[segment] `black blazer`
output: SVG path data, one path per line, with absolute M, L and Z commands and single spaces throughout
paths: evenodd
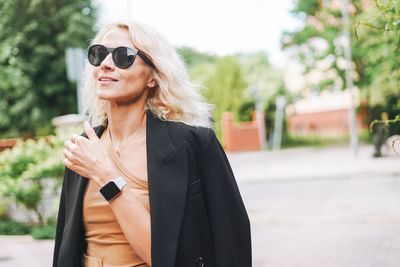
M 236 267 L 251 267 L 251 245 L 249 220 L 230 166 L 225 154 L 213 131 L 206 128 L 189 126 L 182 123 L 161 120 L 148 111 L 146 125 L 148 178 L 151 224 L 151 254 L 153 267 Z M 53 267 L 75 267 L 82 266 L 82 254 L 86 252 L 85 232 L 82 215 L 83 197 L 88 180 L 66 167 L 63 183 L 58 218 L 53 263 Z M 104 126 L 99 126 L 94 129 L 99 137 L 104 130 Z

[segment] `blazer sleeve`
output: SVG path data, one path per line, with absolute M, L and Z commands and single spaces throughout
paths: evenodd
M 54 250 L 53 257 L 53 267 L 57 267 L 58 265 L 58 260 L 61 243 L 63 235 L 64 228 L 65 222 L 65 212 L 66 208 L 65 197 L 65 184 L 69 169 L 67 168 L 66 167 L 64 174 L 63 184 L 62 188 L 60 201 L 57 219 L 56 234 Z
M 229 162 L 223 149 L 212 130 L 209 143 L 206 147 L 202 158 L 201 169 L 204 181 L 204 187 L 207 207 L 212 233 L 216 266 L 221 267 L 250 267 L 252 259 L 251 252 L 251 245 L 250 222 Z

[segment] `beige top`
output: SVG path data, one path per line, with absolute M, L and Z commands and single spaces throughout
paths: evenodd
M 101 259 L 104 267 L 130 267 L 138 265 L 143 266 L 148 266 L 145 262 L 136 255 L 123 233 L 118 222 L 107 201 L 103 200 L 99 195 L 99 186 L 95 183 L 89 180 L 87 188 L 85 193 L 83 205 L 83 219 L 86 232 L 86 240 L 88 245 L 86 254 L 87 256 Z M 149 203 L 148 186 L 147 182 L 137 177 L 127 168 L 122 164 L 111 142 L 108 132 L 105 130 L 101 138 L 106 145 L 115 165 L 124 177 L 127 184 L 124 190 L 130 190 L 149 212 Z

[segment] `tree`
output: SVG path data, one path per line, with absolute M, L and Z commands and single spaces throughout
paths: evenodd
M 364 12 L 358 16 L 354 31 L 356 38 L 365 40 L 365 45 L 370 47 L 367 52 L 368 64 L 365 68 L 365 72 L 369 74 L 372 78 L 370 84 L 366 90 L 370 99 L 370 104 L 372 107 L 368 110 L 370 121 L 375 121 L 370 124 L 370 128 L 375 135 L 382 138 L 383 134 L 379 134 L 381 126 L 384 126 L 384 135 L 391 135 L 400 133 L 400 124 L 396 123 L 389 126 L 389 122 L 398 122 L 400 117 L 399 113 L 400 107 L 400 94 L 398 90 L 400 83 L 400 71 L 398 67 L 398 62 L 400 58 L 400 6 L 398 2 L 394 0 L 389 0 L 379 1 L 375 0 L 372 8 Z M 376 122 L 387 116 L 393 120 L 382 120 L 383 125 L 373 125 Z M 370 38 L 371 35 L 376 38 Z
M 50 121 L 52 117 L 76 111 L 76 86 L 66 80 L 65 49 L 69 46 L 87 48 L 90 38 L 94 37 L 95 8 L 91 6 L 90 0 L 0 0 L 0 137 L 31 136 L 51 133 Z
M 243 73 L 246 81 L 250 85 L 244 90 L 243 94 L 239 117 L 241 121 L 248 121 L 252 119 L 252 113 L 255 109 L 254 96 L 254 90 L 257 89 L 262 108 L 265 112 L 265 120 L 267 140 L 271 139 L 273 134 L 274 129 L 276 106 L 275 102 L 278 96 L 286 96 L 289 101 L 291 101 L 292 96 L 286 89 L 282 71 L 274 67 L 269 63 L 267 54 L 264 52 L 256 52 L 258 53 L 246 54 L 241 54 L 237 55 Z M 284 142 L 287 135 L 286 128 L 284 125 L 283 131 L 284 136 L 283 140 Z
M 209 54 L 200 52 L 190 47 L 184 46 L 177 48 L 178 55 L 179 54 L 180 54 L 184 60 L 189 69 L 193 66 L 203 63 L 215 63 L 217 59 L 218 58 L 214 55 Z
M 188 67 L 191 80 L 198 84 L 203 88 L 202 93 L 206 98 L 208 102 L 215 105 L 214 113 L 215 129 L 218 138 L 222 137 L 221 126 L 221 117 L 223 112 L 230 111 L 235 114 L 234 121 L 248 121 L 252 120 L 252 113 L 255 109 L 254 96 L 254 89 L 257 89 L 262 108 L 266 113 L 266 130 L 267 136 L 271 136 L 273 129 L 275 110 L 275 100 L 278 95 L 285 95 L 291 102 L 291 96 L 285 88 L 282 71 L 271 65 L 268 60 L 268 56 L 264 51 L 260 51 L 252 53 L 240 53 L 230 56 L 221 58 L 214 55 L 199 52 L 189 47 L 182 47 L 177 49 L 179 54 L 183 57 Z
M 264 52 L 258 52 L 250 54 L 240 54 L 236 55 L 241 69 L 248 86 L 243 93 L 243 101 L 250 101 L 254 102 L 254 89 L 257 89 L 261 104 L 262 104 L 262 109 L 266 109 L 274 101 L 277 94 L 286 95 L 287 93 L 285 88 L 283 75 L 282 71 L 274 67 L 269 63 L 267 54 Z M 251 120 L 249 116 L 247 120 Z
M 244 88 L 246 88 L 247 84 L 243 77 L 238 61 L 234 56 L 226 56 L 217 60 L 215 72 L 209 77 L 206 83 L 206 87 L 204 91 L 204 95 L 208 101 L 210 103 L 215 105 L 214 111 L 215 127 L 216 135 L 220 138 L 222 134 L 221 124 L 222 114 L 223 112 L 230 111 L 234 113 L 234 120 L 238 121 L 239 115 L 239 111 L 242 101 L 242 95 Z
M 394 109 L 388 105 L 388 102 L 393 102 L 393 97 L 400 100 L 400 95 L 398 89 L 400 85 L 400 70 L 397 65 L 400 59 L 400 36 L 398 31 L 400 28 L 400 8 L 398 3 L 394 1 L 375 1 L 375 5 L 361 13 L 357 18 L 356 26 L 360 24 L 366 24 L 371 27 L 357 27 L 355 32 L 361 47 L 364 54 L 358 55 L 364 60 L 363 65 L 363 72 L 365 79 L 363 87 L 370 106 L 385 106 L 389 112 Z
M 374 110 L 385 110 L 391 114 L 393 110 L 398 110 L 399 106 L 392 103 L 399 103 L 400 97 L 398 90 L 400 79 L 400 71 L 397 66 L 400 59 L 400 51 L 397 47 L 399 40 L 399 33 L 391 29 L 399 28 L 399 4 L 395 1 L 381 1 L 355 0 L 347 7 L 350 14 L 350 23 L 355 26 L 369 24 L 374 27 L 357 27 L 357 35 L 351 35 L 351 46 L 354 75 L 354 85 L 360 89 L 362 103 L 367 110 L 367 114 L 380 117 Z M 310 0 L 297 0 L 293 11 L 294 15 L 303 19 L 305 26 L 300 30 L 289 33 L 285 33 L 282 39 L 285 40 L 283 47 L 297 46 L 299 51 L 297 59 L 306 65 L 305 74 L 315 70 L 323 61 L 328 67 L 322 70 L 326 76 L 315 84 L 310 84 L 309 87 L 316 92 L 334 87 L 342 90 L 345 86 L 345 66 L 342 33 L 341 1 L 337 0 L 326 1 Z M 323 51 L 316 49 L 314 45 L 316 40 L 322 40 L 328 45 Z M 370 123 L 375 117 L 368 117 L 366 123 Z M 387 30 L 384 35 L 380 29 Z
M 215 69 L 216 62 L 219 58 L 215 55 L 200 52 L 190 47 L 181 47 L 177 48 L 177 52 L 181 55 L 188 69 L 188 71 L 192 81 L 193 82 L 203 87 L 211 75 L 214 73 Z

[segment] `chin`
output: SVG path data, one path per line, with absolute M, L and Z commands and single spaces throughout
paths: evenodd
M 104 100 L 115 100 L 117 97 L 116 92 L 110 88 L 101 88 L 97 87 L 96 90 L 96 95 L 99 99 Z
M 113 94 L 108 93 L 104 92 L 97 92 L 97 96 L 100 100 L 104 100 L 113 101 L 118 100 L 118 97 L 117 97 Z
M 107 93 L 103 93 L 99 92 L 97 95 L 97 97 L 101 100 L 113 102 L 124 103 L 130 103 L 135 102 L 135 98 L 133 98 L 129 96 L 124 96 L 113 94 Z
M 98 99 L 108 101 L 119 101 L 120 99 L 119 97 L 104 95 L 98 95 Z
M 115 90 L 103 88 L 97 88 L 96 91 L 96 96 L 101 100 L 117 102 L 124 103 L 132 103 L 138 101 L 142 98 L 147 98 L 147 93 L 146 95 L 142 94 L 145 92 L 125 92 L 125 94 L 121 94 L 120 90 Z

